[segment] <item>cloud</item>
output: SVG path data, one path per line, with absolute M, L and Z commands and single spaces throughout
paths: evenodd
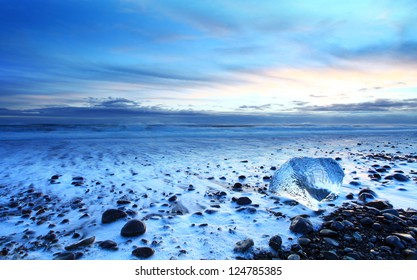
M 374 101 L 365 102 L 357 103 L 335 104 L 328 105 L 322 106 L 314 105 L 316 106 L 301 106 L 296 109 L 299 111 L 322 112 L 352 112 L 350 113 L 359 112 L 380 112 L 411 111 L 417 111 L 417 98 L 412 99 L 397 100 L 385 99 L 378 99 Z
M 140 104 L 134 101 L 123 98 L 116 98 L 108 97 L 107 99 L 95 98 L 90 97 L 87 100 L 91 107 L 100 108 L 107 108 L 111 109 L 118 108 L 126 108 L 124 109 L 132 108 L 130 109 L 138 108 Z
M 270 109 L 272 105 L 273 104 L 266 104 L 262 105 L 244 105 L 239 107 L 239 109 L 241 109 L 245 110 L 245 109 L 261 111 L 263 110 Z

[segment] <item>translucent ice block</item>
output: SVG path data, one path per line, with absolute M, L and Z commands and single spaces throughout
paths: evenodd
M 283 164 L 275 173 L 269 187 L 269 191 L 278 195 L 290 198 L 314 210 L 318 210 L 321 201 L 330 199 L 336 197 L 340 190 L 344 176 L 344 172 L 338 163 L 334 159 L 328 158 L 319 158 L 297 157 L 291 159 Z

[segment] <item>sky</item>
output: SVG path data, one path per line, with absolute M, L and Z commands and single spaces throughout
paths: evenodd
M 302 123 L 417 123 L 417 0 L 346 1 L 314 0 L 306 1 L 196 0 L 67 0 L 0 0 L 0 123 L 38 122 L 120 122 L 162 122 L 169 120 L 186 123 L 198 119 L 241 122 Z

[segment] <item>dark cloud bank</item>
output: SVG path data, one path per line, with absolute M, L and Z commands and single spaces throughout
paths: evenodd
M 353 125 L 357 124 L 364 125 L 393 125 L 397 124 L 410 125 L 417 125 L 417 99 L 395 100 L 381 99 L 370 102 L 351 104 L 335 104 L 328 106 L 311 106 L 300 104 L 296 112 L 266 113 L 261 110 L 270 108 L 269 103 L 260 107 L 259 113 L 247 113 L 244 109 L 254 107 L 250 105 L 238 107 L 235 113 L 221 113 L 186 110 L 168 110 L 158 107 L 145 107 L 134 101 L 121 98 L 96 99 L 90 98 L 86 107 L 48 107 L 26 110 L 13 110 L 0 108 L 0 125 L 38 124 L 163 124 L 215 125 L 280 125 L 303 124 L 332 125 Z

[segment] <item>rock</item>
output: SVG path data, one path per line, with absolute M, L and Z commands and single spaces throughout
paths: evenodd
M 376 222 L 372 224 L 372 228 L 375 230 L 380 231 L 382 229 L 382 225 L 379 223 Z
M 239 205 L 248 205 L 252 203 L 251 199 L 247 197 L 241 197 L 237 199 L 236 203 Z
M 383 213 L 388 213 L 397 217 L 399 217 L 399 212 L 395 209 L 386 209 L 381 212 Z
M 337 254 L 335 253 L 337 252 L 331 251 L 326 251 L 322 252 L 322 254 L 325 260 L 338 260 L 339 258 Z
M 304 234 L 309 233 L 313 231 L 313 227 L 311 221 L 301 216 L 297 216 L 293 218 L 293 219 L 290 226 L 290 230 L 296 233 L 299 233 Z
M 279 251 L 281 249 L 282 243 L 282 238 L 278 235 L 274 235 L 276 236 L 271 237 L 269 241 L 269 246 L 275 250 L 275 251 Z
M 299 255 L 297 254 L 290 254 L 287 258 L 287 260 L 300 260 L 301 259 Z
M 319 233 L 321 236 L 328 237 L 334 237 L 338 236 L 338 233 L 335 231 L 328 229 L 323 229 L 319 231 Z
M 346 197 L 347 199 L 352 200 L 354 197 L 353 193 L 350 193 L 346 195 Z
M 332 221 L 331 228 L 336 231 L 340 231 L 344 229 L 345 227 L 345 226 L 342 222 L 338 221 L 334 221 L 333 223 Z
M 417 251 L 412 249 L 406 249 L 402 251 L 402 255 L 403 255 L 405 259 L 410 260 L 417 260 Z
M 319 210 L 319 203 L 324 200 L 328 200 L 333 198 L 339 193 L 344 176 L 344 172 L 338 163 L 334 159 L 328 158 L 319 158 L 297 157 L 291 159 L 283 164 L 275 173 L 269 186 L 269 191 L 278 195 L 292 199 L 316 211 Z
M 393 175 L 394 176 L 392 177 L 398 181 L 402 182 L 406 182 L 410 180 L 409 178 L 402 174 L 398 173 L 397 173 Z
M 65 247 L 65 250 L 69 251 L 77 249 L 81 247 L 89 246 L 89 245 L 93 244 L 95 240 L 95 236 L 92 236 L 92 237 L 84 239 L 76 243 L 69 245 Z
M 121 230 L 121 235 L 124 237 L 133 237 L 141 235 L 145 233 L 146 231 L 146 225 L 141 221 L 136 219 L 132 219 L 125 224 Z
M 398 236 L 400 239 L 412 244 L 415 244 L 416 242 L 415 238 L 410 234 L 404 233 L 393 233 L 393 235 Z
M 154 249 L 153 249 L 149 247 L 138 247 L 132 251 L 132 255 L 133 255 L 139 258 L 148 258 L 152 256 L 155 253 Z
M 127 215 L 124 211 L 117 209 L 108 209 L 110 210 L 106 210 L 102 215 L 102 222 L 103 224 L 110 223 L 122 218 L 127 217 Z
M 327 244 L 335 247 L 339 247 L 339 241 L 338 243 L 335 239 L 328 237 L 324 237 L 323 239 Z
M 306 246 L 310 244 L 311 243 L 311 239 L 305 237 L 301 237 L 299 238 L 298 239 L 298 244 L 302 246 Z
M 382 200 L 375 200 L 373 201 L 372 201 L 365 203 L 365 206 L 371 207 L 375 208 L 379 210 L 392 209 L 393 207 L 389 202 Z
M 118 199 L 116 203 L 119 205 L 126 205 L 131 203 L 131 201 L 123 199 Z
M 74 253 L 70 252 L 65 252 L 61 253 L 54 257 L 53 260 L 75 260 L 76 255 Z
M 368 217 L 363 217 L 365 218 L 360 219 L 360 223 L 364 226 L 371 226 L 374 222 L 372 218 Z
M 111 240 L 106 240 L 102 242 L 100 242 L 99 246 L 104 249 L 115 250 L 117 250 L 117 243 Z
M 167 200 L 170 202 L 175 202 L 177 200 L 177 196 L 175 195 L 174 195 Z
M 389 245 L 391 248 L 401 250 L 405 248 L 404 244 L 403 244 L 398 236 L 392 235 L 390 235 L 385 238 L 385 243 Z
M 240 241 L 237 242 L 234 248 L 234 251 L 239 253 L 243 253 L 250 249 L 253 245 L 254 247 L 254 241 L 251 239 L 250 238 Z

